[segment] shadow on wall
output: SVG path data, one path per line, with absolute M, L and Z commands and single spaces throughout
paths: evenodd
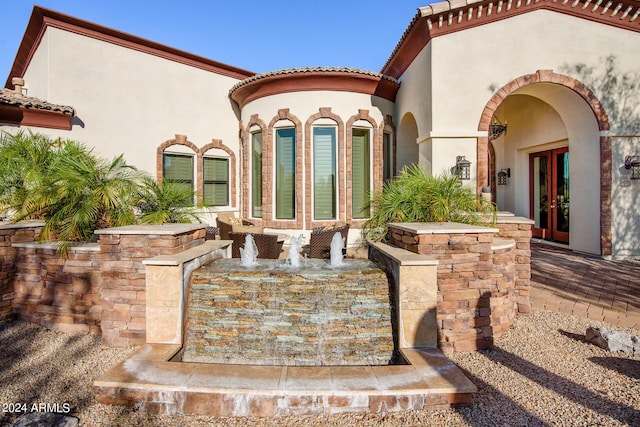
M 636 72 L 623 73 L 619 68 L 617 56 L 612 55 L 599 59 L 597 66 L 591 66 L 581 63 L 571 65 L 565 64 L 559 71 L 575 78 L 583 83 L 596 95 L 609 119 L 612 144 L 612 206 L 613 252 L 621 257 L 640 254 L 640 217 L 635 213 L 640 202 L 640 180 L 631 180 L 631 171 L 624 168 L 625 156 L 640 155 L 640 74 Z

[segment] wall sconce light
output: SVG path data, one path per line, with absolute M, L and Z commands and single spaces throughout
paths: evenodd
M 507 123 L 503 124 L 496 118 L 498 117 L 494 117 L 494 121 L 493 124 L 490 124 L 489 129 L 489 140 L 494 140 L 501 136 L 504 132 L 505 134 L 507 130 Z
M 640 179 L 640 155 L 631 155 L 625 157 L 624 166 L 625 170 L 631 170 L 631 179 Z
M 466 160 L 465 156 L 457 156 L 456 159 L 455 173 L 460 180 L 470 180 L 470 169 L 471 161 Z
M 502 168 L 499 173 L 498 171 L 497 178 L 497 184 L 500 185 L 506 185 L 508 181 L 508 178 L 510 178 L 510 168 Z

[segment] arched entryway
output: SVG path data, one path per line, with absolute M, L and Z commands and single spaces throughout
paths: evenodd
M 412 113 L 406 113 L 401 119 L 397 135 L 396 166 L 396 170 L 399 172 L 406 166 L 416 163 L 416 161 L 419 157 L 419 147 L 417 143 L 418 135 L 418 126 Z M 428 164 L 427 169 L 431 170 L 431 158 L 427 159 L 421 159 L 421 165 L 423 160 L 427 161 Z
M 507 125 L 507 132 L 491 140 L 496 155 L 489 155 L 489 136 L 478 138 L 478 187 L 491 186 L 499 209 L 510 210 L 518 215 L 534 218 L 537 229 L 555 226 L 540 220 L 546 213 L 543 208 L 555 213 L 555 224 L 568 233 L 565 237 L 571 248 L 591 253 L 611 255 L 611 139 L 600 133 L 609 129 L 608 119 L 598 99 L 585 85 L 571 77 L 555 73 L 550 70 L 540 70 L 535 73 L 519 77 L 498 90 L 485 106 L 477 129 L 489 133 L 490 126 L 498 121 Z M 495 185 L 496 174 L 502 170 L 508 171 L 510 176 L 506 185 Z M 539 190 L 544 182 L 544 175 L 549 174 L 549 193 L 543 198 Z M 545 235 L 541 237 L 564 240 L 562 233 Z

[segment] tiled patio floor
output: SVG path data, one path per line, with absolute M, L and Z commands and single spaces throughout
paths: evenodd
M 616 261 L 604 260 L 599 257 L 577 253 L 561 247 L 552 246 L 545 243 L 532 243 L 531 248 L 532 256 L 531 263 L 532 279 L 531 300 L 533 309 L 544 309 L 602 321 L 615 325 L 640 329 L 640 260 Z

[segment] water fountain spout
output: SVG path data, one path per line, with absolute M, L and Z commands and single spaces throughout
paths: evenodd
M 331 267 L 335 268 L 340 267 L 345 265 L 343 258 L 344 257 L 343 252 L 345 242 L 340 232 L 336 232 L 333 237 L 331 242 L 330 249 L 330 263 Z
M 300 246 L 302 235 L 295 237 L 290 237 L 290 245 L 288 253 L 287 261 L 290 266 L 294 268 L 300 268 Z
M 252 235 L 247 233 L 245 240 L 244 248 L 240 248 L 241 260 L 241 265 L 245 267 L 251 267 L 257 265 L 258 250 Z

